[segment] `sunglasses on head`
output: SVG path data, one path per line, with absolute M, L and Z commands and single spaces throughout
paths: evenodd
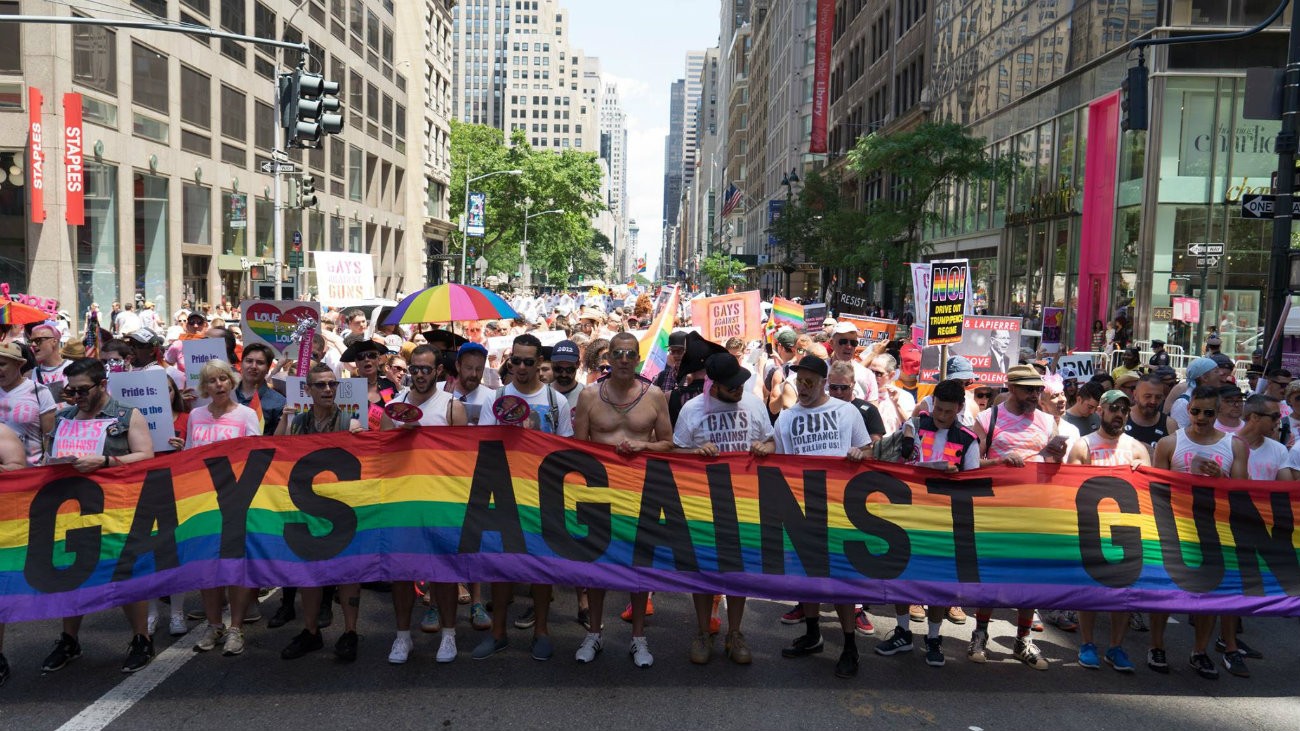
M 532 367 L 537 363 L 537 359 L 532 357 L 524 358 L 516 356 L 512 356 L 510 359 L 510 363 L 517 366 L 522 365 L 526 367 Z

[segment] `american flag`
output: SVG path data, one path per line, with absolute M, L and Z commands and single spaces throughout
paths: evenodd
M 733 184 L 728 186 L 724 194 L 723 203 L 720 216 L 724 218 L 730 215 L 741 202 L 742 194 L 741 190 Z

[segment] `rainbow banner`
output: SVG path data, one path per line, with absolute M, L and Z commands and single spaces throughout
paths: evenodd
M 213 586 L 327 585 L 368 580 L 510 581 L 825 601 L 1280 615 L 1300 615 L 1300 563 L 1294 531 L 1296 484 L 1203 479 L 1144 469 L 1036 465 L 953 475 L 875 462 L 855 465 L 841 459 L 678 455 L 617 456 L 607 447 L 506 427 L 446 427 L 376 433 L 244 438 L 83 475 L 65 465 L 8 473 L 0 487 L 0 622 L 78 615 L 138 600 Z
M 771 318 L 777 327 L 788 326 L 801 334 L 805 328 L 804 307 L 798 303 L 781 297 L 774 297 L 772 305 Z
M 669 284 L 665 289 L 669 290 L 666 302 L 648 333 L 639 341 L 641 360 L 639 374 L 648 379 L 653 379 L 667 366 L 668 345 L 669 337 L 674 326 L 679 305 L 679 287 Z

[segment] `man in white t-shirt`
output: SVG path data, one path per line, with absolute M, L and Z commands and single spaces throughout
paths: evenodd
M 553 346 L 551 356 L 551 368 L 553 380 L 551 386 L 553 390 L 562 395 L 568 400 L 571 410 L 576 409 L 580 395 L 584 388 L 584 384 L 578 382 L 576 376 L 581 357 L 578 345 L 573 340 L 563 340 L 558 342 Z
M 452 393 L 453 397 L 464 404 L 470 425 L 478 425 L 483 410 L 490 410 L 495 392 L 482 383 L 488 353 L 484 346 L 475 342 L 469 342 L 462 345 L 457 352 L 457 371 L 456 386 Z
M 134 311 L 134 307 L 133 303 L 128 301 L 124 303 L 122 312 L 117 315 L 114 323 L 118 337 L 125 338 L 140 328 L 142 324 L 140 317 Z
M 42 324 L 34 327 L 28 339 L 28 344 L 32 348 L 36 361 L 36 367 L 29 372 L 30 378 L 37 383 L 50 387 L 57 400 L 57 392 L 60 391 L 65 378 L 63 372 L 69 361 L 62 356 L 61 333 L 53 324 Z
M 757 457 L 775 453 L 809 456 L 827 456 L 844 457 L 856 463 L 867 456 L 871 440 L 861 415 L 851 402 L 829 398 L 826 386 L 829 370 L 826 362 L 814 356 L 805 356 L 790 368 L 798 396 L 795 405 L 781 412 L 773 428 L 773 438 L 753 446 L 752 451 Z M 844 637 L 843 650 L 834 670 L 837 677 L 848 678 L 857 675 L 859 663 L 855 635 L 855 604 L 835 604 Z M 781 651 L 784 657 L 795 658 L 821 653 L 824 648 L 820 627 L 820 606 L 813 602 L 802 604 L 807 632 Z
M 42 462 L 44 437 L 52 432 L 55 420 L 56 405 L 48 389 L 23 376 L 26 361 L 20 345 L 14 342 L 0 344 L 0 422 L 8 426 L 18 434 L 23 443 L 29 466 L 38 466 Z

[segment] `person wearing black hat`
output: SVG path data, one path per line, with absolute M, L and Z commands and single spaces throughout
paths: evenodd
M 686 350 L 686 341 L 687 333 L 683 331 L 674 331 L 669 336 L 667 356 L 665 365 L 662 371 L 654 377 L 653 383 L 666 394 L 670 394 L 679 384 L 679 369 Z
M 730 354 L 721 353 L 709 356 L 704 365 L 709 387 L 707 393 L 691 400 L 682 407 L 674 428 L 673 439 L 676 450 L 713 458 L 721 453 L 749 452 L 755 443 L 765 442 L 772 437 L 771 425 L 764 406 L 758 397 L 744 388 L 751 374 Z M 690 659 L 693 664 L 707 664 L 712 654 L 712 639 L 711 630 L 713 594 L 695 593 L 693 597 L 697 618 L 697 634 L 691 645 Z M 728 627 L 724 648 L 726 655 L 739 664 L 750 664 L 752 657 L 740 629 L 746 598 L 727 595 Z
M 727 354 L 726 348 L 721 345 L 708 340 L 696 332 L 689 332 L 684 339 L 684 349 L 678 372 L 679 386 L 668 394 L 669 417 L 672 423 L 676 424 L 683 406 L 689 400 L 703 393 L 705 384 L 705 361 L 713 354 Z
M 1168 366 L 1170 362 L 1170 355 L 1165 349 L 1165 343 L 1160 340 L 1151 340 L 1152 355 L 1149 359 L 1148 364 L 1153 367 Z
M 794 406 L 781 412 L 773 428 L 773 437 L 752 447 L 752 454 L 761 457 L 774 453 L 810 456 L 840 456 L 857 463 L 865 458 L 871 443 L 864 421 L 851 403 L 828 397 L 826 385 L 829 370 L 826 361 L 809 354 L 791 367 L 798 398 Z M 855 605 L 850 603 L 834 605 L 843 631 L 843 650 L 835 668 L 836 677 L 849 678 L 857 675 L 859 663 L 855 635 Z M 819 604 L 805 601 L 803 608 L 807 632 L 782 651 L 783 657 L 796 658 L 824 652 L 824 644 L 820 629 Z
M 386 355 L 386 348 L 370 339 L 360 339 L 353 342 L 340 357 L 340 362 L 351 364 L 356 377 L 368 379 L 368 412 L 366 417 L 367 427 L 370 431 L 380 431 L 384 414 L 384 407 L 396 394 L 398 390 L 391 380 L 379 374 L 380 359 Z

